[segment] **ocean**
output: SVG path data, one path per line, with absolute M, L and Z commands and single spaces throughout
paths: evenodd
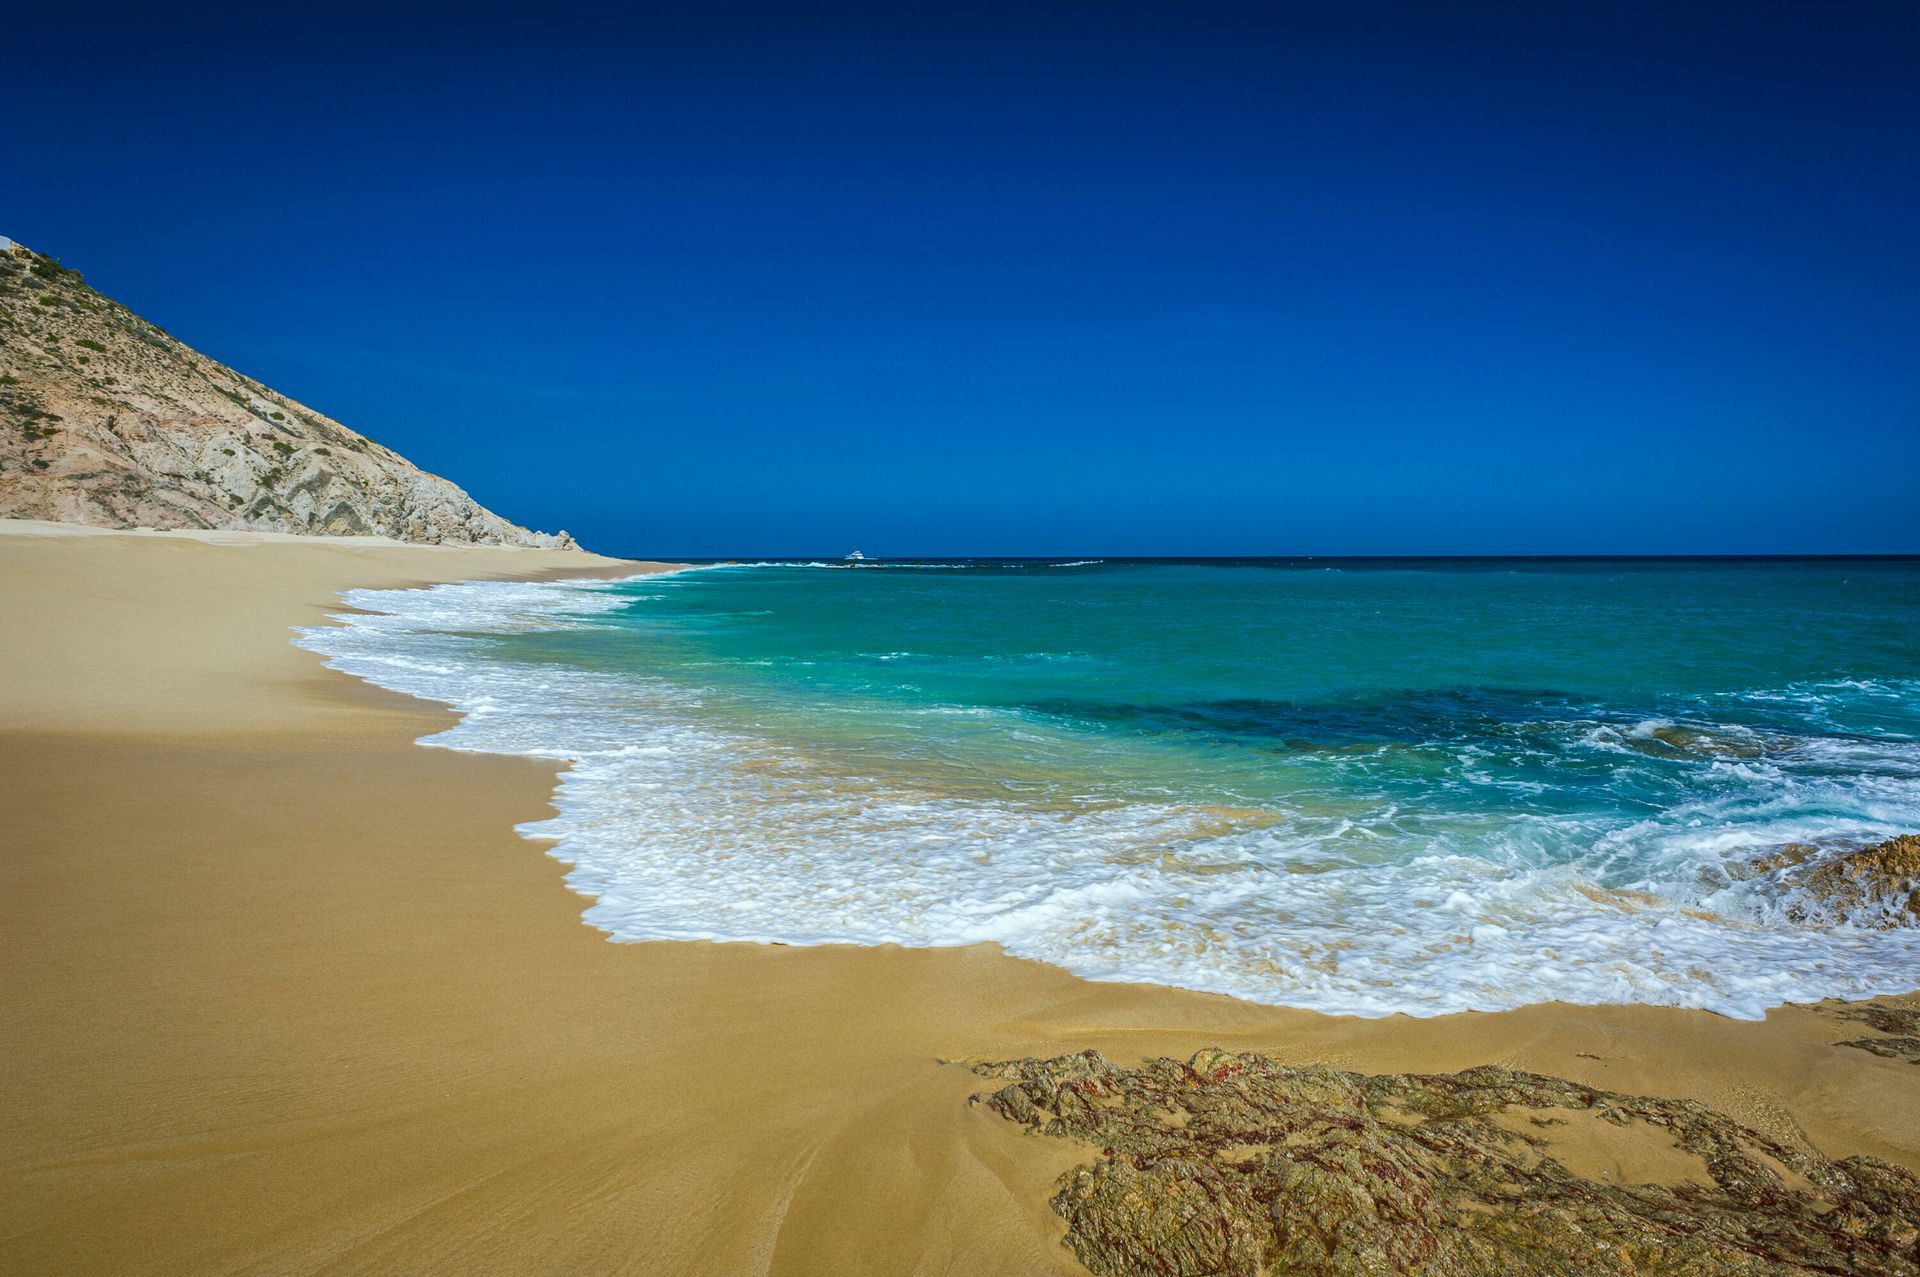
M 1755 868 L 1788 844 L 1813 844 L 1823 856 L 1920 828 L 1920 560 L 1262 560 L 742 563 L 616 582 L 485 583 L 349 593 L 340 625 L 305 630 L 298 642 L 370 682 L 458 706 L 462 722 L 423 744 L 567 760 L 553 818 L 522 827 L 568 864 L 588 922 L 624 942 L 667 938 L 931 946 L 988 942 L 1093 979 L 1151 982 L 1336 1013 L 1426 1015 L 1545 1002 L 1664 1004 L 1755 1018 L 1779 1003 L 1920 989 L 1920 928 L 1891 926 L 1888 905 L 1840 914 L 1801 890 L 1807 865 Z

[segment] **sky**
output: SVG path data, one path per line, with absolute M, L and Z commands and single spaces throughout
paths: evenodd
M 0 232 L 56 257 L 183 340 L 442 473 L 509 518 L 629 555 L 1740 553 L 1920 552 L 1920 8 L 1891 4 L 1371 4 L 593 6 L 40 6 L 8 16 Z

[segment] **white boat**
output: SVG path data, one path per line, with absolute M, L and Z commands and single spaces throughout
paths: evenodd
M 861 552 L 857 550 L 850 553 L 845 556 L 845 561 L 850 562 L 860 562 L 865 560 L 866 556 Z

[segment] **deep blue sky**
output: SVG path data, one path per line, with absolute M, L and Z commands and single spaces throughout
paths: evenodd
M 632 554 L 951 553 L 1836 552 L 1920 549 L 1920 12 L 1910 5 L 1535 4 L 957 7 L 944 14 L 806 6 L 605 9 L 550 4 L 440 17 L 331 5 L 13 9 L 0 88 L 7 137 L 0 231 L 56 255 L 181 338 L 442 472 L 509 517 Z

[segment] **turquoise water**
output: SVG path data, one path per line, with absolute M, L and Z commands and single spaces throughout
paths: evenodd
M 612 585 L 478 586 L 355 595 L 355 604 L 388 613 L 307 639 L 355 673 L 468 708 L 468 720 L 440 743 L 575 758 L 556 820 L 529 832 L 557 839 L 595 922 L 623 940 L 668 936 L 927 945 L 990 941 L 1094 977 L 1150 980 L 1335 1011 L 1425 1013 L 1544 1000 L 1660 1002 L 1751 1015 L 1781 1001 L 1920 986 L 1915 929 L 1885 929 L 1889 909 L 1838 917 L 1798 892 L 1803 867 L 1756 874 L 1753 861 L 1793 842 L 1834 851 L 1920 827 L 1920 564 L 1912 561 L 1370 563 L 728 566 Z

